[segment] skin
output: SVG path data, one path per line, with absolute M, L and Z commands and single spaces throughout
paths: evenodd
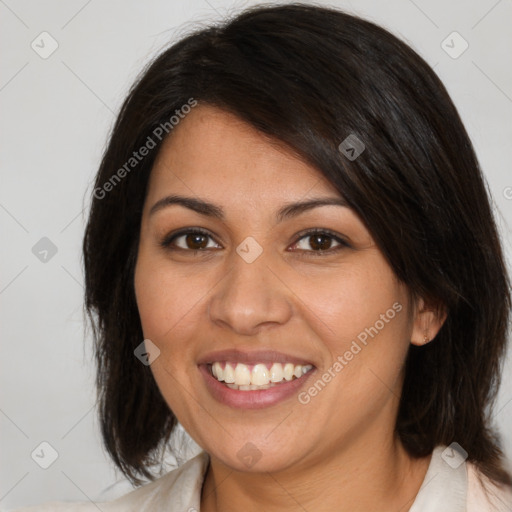
M 406 286 L 399 282 L 363 223 L 351 209 L 339 205 L 319 206 L 278 222 L 275 213 L 286 204 L 318 198 L 341 198 L 340 194 L 317 170 L 231 114 L 210 106 L 199 105 L 177 126 L 162 147 L 152 171 L 143 212 L 135 277 L 136 296 L 144 333 L 162 352 L 150 366 L 163 397 L 186 430 L 211 456 L 201 496 L 201 511 L 277 510 L 340 511 L 405 511 L 411 506 L 422 482 L 431 458 L 411 459 L 393 432 L 402 385 L 404 360 L 410 343 L 421 344 L 435 336 L 444 321 L 425 308 L 422 300 L 411 302 Z M 242 350 L 271 349 L 306 359 L 314 364 L 316 375 L 309 378 L 305 391 L 344 354 L 362 331 L 371 326 L 397 302 L 402 308 L 307 405 L 299 402 L 296 395 L 274 406 L 253 410 L 241 410 L 221 404 L 212 397 L 198 369 L 197 359 L 214 350 L 237 348 Z M 153 204 L 173 193 L 214 203 L 224 211 L 224 219 L 207 216 L 180 205 L 170 205 L 150 214 Z M 212 236 L 199 239 L 205 248 L 196 252 L 183 235 L 166 248 L 159 243 L 178 229 L 194 227 L 206 229 Z M 323 239 L 323 253 L 309 236 L 298 237 L 301 231 L 311 228 L 330 229 L 350 244 L 342 247 L 334 238 Z M 254 262 L 248 264 L 235 250 L 250 235 L 264 251 Z M 236 454 L 250 441 L 262 457 L 249 469 Z

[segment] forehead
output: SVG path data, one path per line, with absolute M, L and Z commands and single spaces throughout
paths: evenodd
M 162 146 L 152 170 L 148 194 L 152 196 L 170 189 L 209 197 L 229 191 L 230 196 L 249 199 L 255 197 L 279 200 L 306 196 L 310 191 L 339 196 L 336 190 L 319 171 L 302 160 L 282 144 L 269 138 L 231 113 L 208 105 L 199 105 L 190 112 L 173 130 Z

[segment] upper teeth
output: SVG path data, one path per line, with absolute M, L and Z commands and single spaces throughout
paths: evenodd
M 284 379 L 287 381 L 293 380 L 294 375 L 297 379 L 314 367 L 311 365 L 295 365 L 291 363 L 282 364 L 280 363 L 273 363 L 269 370 L 266 364 L 260 363 L 253 366 L 251 371 L 249 366 L 242 363 L 230 363 L 214 362 L 212 365 L 212 373 L 218 380 L 230 384 L 234 384 L 238 386 L 249 385 L 265 386 L 271 383 L 276 383 L 280 382 Z

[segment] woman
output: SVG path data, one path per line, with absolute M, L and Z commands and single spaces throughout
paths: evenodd
M 95 330 L 101 424 L 104 443 L 114 462 L 135 485 L 156 477 L 154 471 L 178 421 L 204 451 L 184 465 L 112 503 L 74 505 L 53 503 L 37 510 L 172 511 L 288 510 L 343 511 L 510 511 L 512 482 L 488 415 L 498 385 L 510 307 L 509 283 L 486 189 L 471 143 L 454 106 L 437 76 L 412 49 L 378 26 L 336 10 L 295 4 L 247 10 L 223 26 L 203 29 L 174 44 L 147 68 L 124 102 L 98 173 L 84 244 L 87 307 Z

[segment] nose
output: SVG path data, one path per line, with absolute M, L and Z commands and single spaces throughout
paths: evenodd
M 208 309 L 211 322 L 226 329 L 227 328 L 240 335 L 254 335 L 263 329 L 271 326 L 283 325 L 291 318 L 293 309 L 291 298 L 292 294 L 290 290 L 279 276 L 278 272 L 265 252 L 250 264 L 234 252 L 230 259 L 228 273 L 215 289 L 215 293 L 211 295 Z

